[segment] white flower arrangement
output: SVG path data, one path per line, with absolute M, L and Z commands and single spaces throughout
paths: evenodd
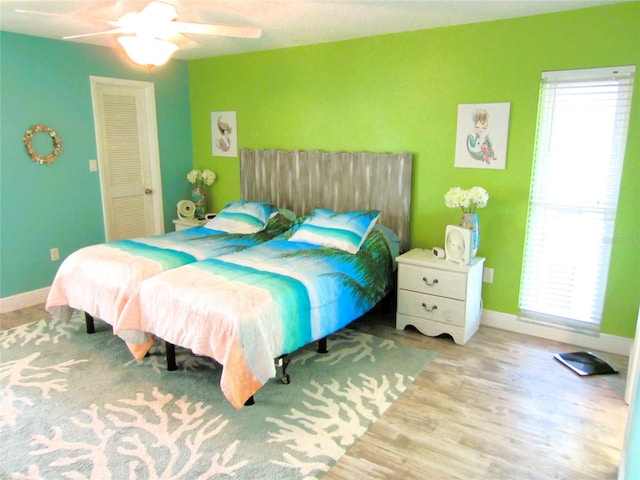
M 477 208 L 483 208 L 488 204 L 489 195 L 485 188 L 475 186 L 470 189 L 465 190 L 459 187 L 453 187 L 444 195 L 445 205 L 450 208 L 460 208 L 465 213 L 476 213 Z
M 204 185 L 209 186 L 215 182 L 216 178 L 216 174 L 212 171 L 208 169 L 200 170 L 194 169 L 189 172 L 186 177 L 189 182 L 194 185 L 200 187 Z

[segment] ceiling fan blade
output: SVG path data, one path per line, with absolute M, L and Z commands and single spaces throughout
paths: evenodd
M 148 21 L 164 22 L 173 20 L 177 18 L 177 13 L 175 7 L 172 5 L 167 3 L 156 1 L 152 1 L 137 14 L 150 20 Z
M 53 13 L 41 11 L 22 9 L 15 9 L 15 12 L 20 14 L 39 15 L 45 16 L 60 17 L 68 18 L 68 14 L 63 14 Z
M 116 28 L 116 29 L 107 30 L 105 31 L 95 32 L 84 34 L 83 34 L 68 36 L 63 37 L 64 40 L 82 38 L 100 35 L 108 34 L 127 33 L 124 29 L 120 28 Z
M 261 28 L 248 26 L 239 26 L 211 24 L 204 24 L 180 22 L 173 22 L 178 32 L 189 34 L 215 35 L 222 36 L 246 38 L 260 38 L 262 34 Z
M 106 34 L 128 33 L 125 29 L 121 28 L 117 28 L 109 30 L 76 35 L 64 36 L 63 39 L 65 40 L 81 38 L 94 36 Z M 16 9 L 15 11 L 20 14 L 37 15 L 55 17 L 59 17 L 67 19 L 69 18 L 69 14 L 63 14 L 40 11 L 21 9 Z M 118 25 L 110 21 L 106 21 L 113 26 L 118 26 Z
M 180 34 L 178 33 L 164 39 L 165 40 L 178 45 L 181 50 L 189 49 L 193 49 L 202 45 L 186 35 Z

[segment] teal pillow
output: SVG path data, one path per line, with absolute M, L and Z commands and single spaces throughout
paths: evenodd
M 317 208 L 300 226 L 296 232 L 290 237 L 288 241 L 302 242 L 322 246 L 336 248 L 352 253 L 357 253 L 369 233 L 374 226 L 380 214 L 378 210 L 355 211 L 339 213 L 324 209 Z
M 277 208 L 270 204 L 263 202 L 249 202 L 243 200 L 227 204 L 221 212 L 203 226 L 209 229 L 238 234 L 250 234 L 258 232 L 264 229 L 272 213 L 277 212 Z

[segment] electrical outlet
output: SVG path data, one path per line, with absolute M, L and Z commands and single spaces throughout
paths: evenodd
M 483 282 L 486 283 L 493 283 L 494 272 L 494 268 L 486 268 L 485 266 L 483 273 Z
M 89 162 L 89 166 L 90 172 L 97 172 L 98 169 L 97 160 L 93 159 L 90 159 Z
M 57 261 L 60 259 L 59 250 L 58 248 L 51 248 L 50 251 L 51 261 Z

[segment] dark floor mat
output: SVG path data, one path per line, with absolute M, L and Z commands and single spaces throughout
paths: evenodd
M 555 354 L 554 358 L 569 368 L 577 374 L 583 376 L 605 374 L 614 374 L 619 372 L 606 362 L 591 352 L 579 351 L 581 352 L 559 353 Z

